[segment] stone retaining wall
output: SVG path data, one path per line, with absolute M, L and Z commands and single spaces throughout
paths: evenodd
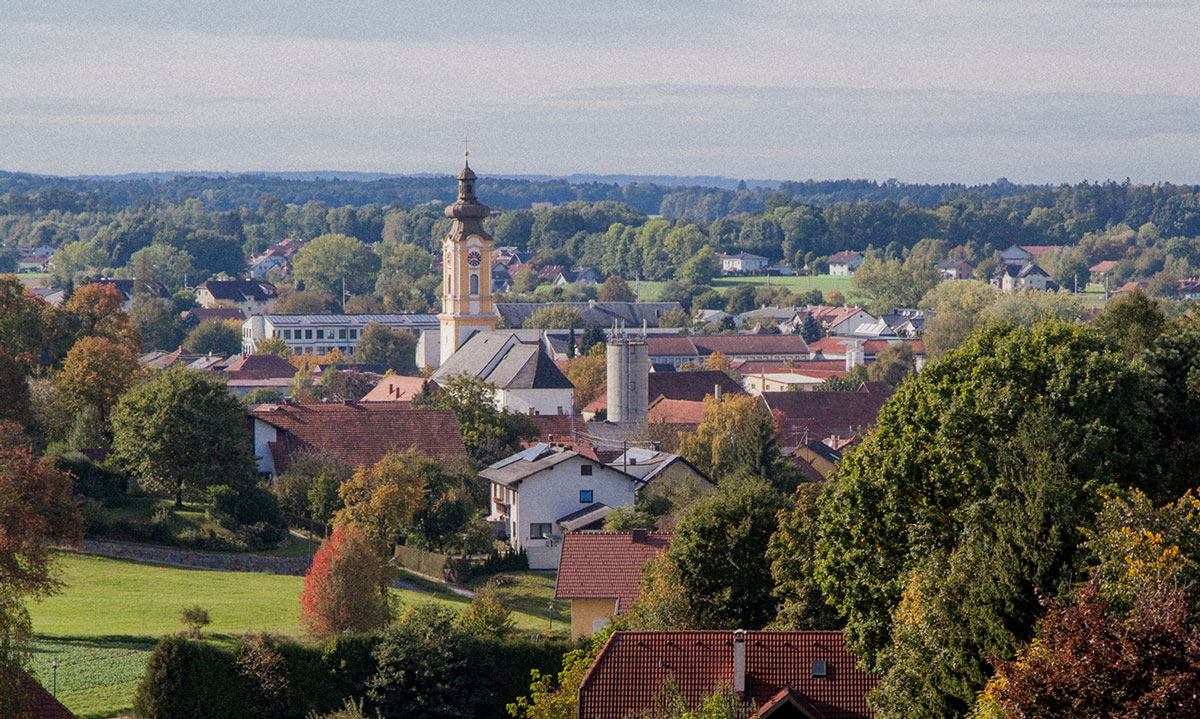
M 79 551 L 108 557 L 175 566 L 233 572 L 251 572 L 303 576 L 312 562 L 309 557 L 269 557 L 247 554 L 230 554 L 188 551 L 159 546 L 107 541 L 85 540 Z

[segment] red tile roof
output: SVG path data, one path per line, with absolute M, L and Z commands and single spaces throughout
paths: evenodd
M 268 353 L 247 355 L 239 357 L 226 366 L 223 373 L 228 379 L 293 379 L 298 369 L 285 359 L 274 354 Z
M 798 355 L 807 355 L 810 351 L 808 345 L 800 335 L 783 334 L 769 335 L 730 335 L 692 336 L 691 340 L 703 358 L 719 351 L 727 356 L 738 355 L 789 354 Z
M 648 400 L 651 401 L 660 396 L 675 400 L 702 401 L 705 396 L 714 394 L 715 387 L 719 386 L 722 395 L 737 394 L 746 394 L 742 386 L 720 370 L 697 370 L 677 372 L 651 372 L 648 376 Z M 607 408 L 607 394 L 602 394 L 581 410 L 590 413 Z
M 1050 245 L 1046 246 L 1038 245 L 1025 245 L 1019 247 L 1031 255 L 1037 257 L 1046 253 L 1063 249 L 1065 246 L 1057 245 Z
M 640 595 L 640 581 L 642 569 L 646 563 L 668 548 L 672 537 L 670 532 L 644 532 L 642 541 L 636 540 L 634 532 L 588 532 L 584 533 L 568 533 L 563 536 L 555 593 L 556 599 L 612 599 L 617 601 L 617 613 L 627 611 Z
M 652 423 L 662 423 L 682 425 L 698 425 L 702 422 L 705 408 L 704 401 L 675 400 L 664 398 L 658 398 L 649 405 L 648 412 L 648 420 Z
M 421 392 L 427 382 L 431 383 L 431 392 L 436 392 L 439 388 L 437 384 L 431 380 L 425 378 L 396 375 L 387 375 L 369 392 L 360 400 L 366 402 L 391 401 L 411 401 Z
M 699 353 L 697 348 L 688 337 L 672 336 L 655 336 L 646 338 L 648 356 L 696 357 Z
M 876 422 L 879 412 L 892 394 L 881 392 L 840 392 L 813 391 L 809 392 L 765 392 L 762 396 L 771 410 L 781 412 L 784 416 L 785 428 L 788 422 L 796 422 L 804 420 L 815 420 L 832 432 L 843 437 L 862 428 L 872 427 Z
M 582 681 L 579 693 L 579 717 L 589 719 L 623 719 L 651 708 L 667 676 L 673 677 L 684 698 L 693 707 L 720 685 L 734 685 L 734 631 L 687 631 L 629 632 L 615 631 Z M 775 699 L 783 689 L 791 688 L 811 714 L 829 719 L 862 719 L 873 716 L 865 697 L 878 684 L 877 676 L 857 668 L 855 658 L 846 650 L 841 632 L 825 631 L 780 632 L 750 631 L 745 633 L 745 699 L 762 706 Z M 826 677 L 813 677 L 813 661 L 826 662 Z
M 586 431 L 585 423 L 581 415 L 538 414 L 527 417 L 541 430 L 538 438 L 522 442 L 526 447 L 539 442 L 548 443 L 557 443 L 576 448 L 576 433 Z
M 1109 260 L 1107 261 L 1102 261 L 1092 266 L 1089 271 L 1096 273 L 1106 273 L 1112 271 L 1115 267 L 1117 263 L 1116 261 Z
M 373 403 L 263 405 L 249 413 L 253 418 L 276 427 L 283 436 L 280 442 L 287 456 L 301 449 L 318 449 L 329 453 L 353 467 L 373 465 L 391 450 L 415 448 L 429 456 L 443 461 L 466 458 L 466 452 L 457 420 L 451 410 L 429 409 L 414 409 L 408 402 L 381 402 Z M 280 466 L 276 447 L 271 447 L 278 473 L 286 470 L 287 460 Z
M 761 373 L 784 372 L 792 370 L 802 373 L 807 373 L 812 371 L 845 372 L 845 364 L 844 359 L 835 359 L 831 360 L 792 360 L 790 368 L 784 361 L 776 360 L 749 360 L 731 363 L 732 368 L 744 376 Z M 809 346 L 816 348 L 816 342 Z

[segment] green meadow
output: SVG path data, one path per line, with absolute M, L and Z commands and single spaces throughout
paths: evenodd
M 67 552 L 55 553 L 64 588 L 59 594 L 29 606 L 36 635 L 32 648 L 34 673 L 48 689 L 55 684 L 52 660 L 58 659 L 57 688 L 60 700 L 83 719 L 100 719 L 130 712 L 133 693 L 160 635 L 181 631 L 180 609 L 197 604 L 208 609 L 212 622 L 203 632 L 210 641 L 232 644 L 241 634 L 263 632 L 296 636 L 303 635 L 298 616 L 302 577 L 176 568 Z M 546 631 L 554 578 L 534 573 L 518 573 L 500 581 L 500 592 L 514 609 L 513 618 L 519 630 L 531 633 Z M 392 590 L 402 604 L 433 602 L 461 611 L 471 601 L 431 582 L 419 584 L 426 591 Z M 565 601 L 555 606 L 555 631 L 565 633 L 570 621 Z

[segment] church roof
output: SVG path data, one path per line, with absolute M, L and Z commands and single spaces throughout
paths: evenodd
M 512 389 L 570 389 L 574 386 L 541 348 L 540 332 L 500 331 L 480 331 L 473 335 L 449 357 L 434 375 L 434 379 L 439 382 L 464 374 L 482 379 L 501 388 Z M 526 341 L 526 337 L 532 337 L 532 341 Z

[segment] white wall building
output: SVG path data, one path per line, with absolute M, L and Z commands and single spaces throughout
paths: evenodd
M 635 500 L 636 477 L 568 449 L 538 444 L 487 467 L 479 475 L 491 482 L 491 509 L 488 521 L 501 530 L 513 548 L 526 550 L 531 569 L 557 569 L 563 532 L 586 527 L 601 520 L 612 507 L 632 506 Z
M 761 271 L 765 269 L 769 263 L 768 258 L 750 253 L 742 252 L 734 255 L 722 254 L 717 255 L 722 263 L 722 274 L 736 274 Z
M 478 377 L 496 387 L 495 403 L 498 409 L 525 414 L 571 414 L 573 410 L 574 387 L 550 357 L 544 345 L 542 332 L 537 330 L 499 330 L 475 332 L 433 375 L 433 379 L 441 385 L 460 375 Z
M 310 353 L 321 356 L 337 348 L 347 357 L 351 357 L 363 328 L 371 322 L 412 333 L 418 338 L 417 366 L 422 367 L 430 361 L 421 352 L 437 357 L 437 338 L 439 323 L 436 316 L 429 314 L 393 314 L 291 315 L 269 314 L 252 316 L 243 323 L 243 353 L 252 354 L 261 340 L 267 338 L 278 338 L 283 340 L 292 354 Z M 432 332 L 432 337 L 425 336 Z

